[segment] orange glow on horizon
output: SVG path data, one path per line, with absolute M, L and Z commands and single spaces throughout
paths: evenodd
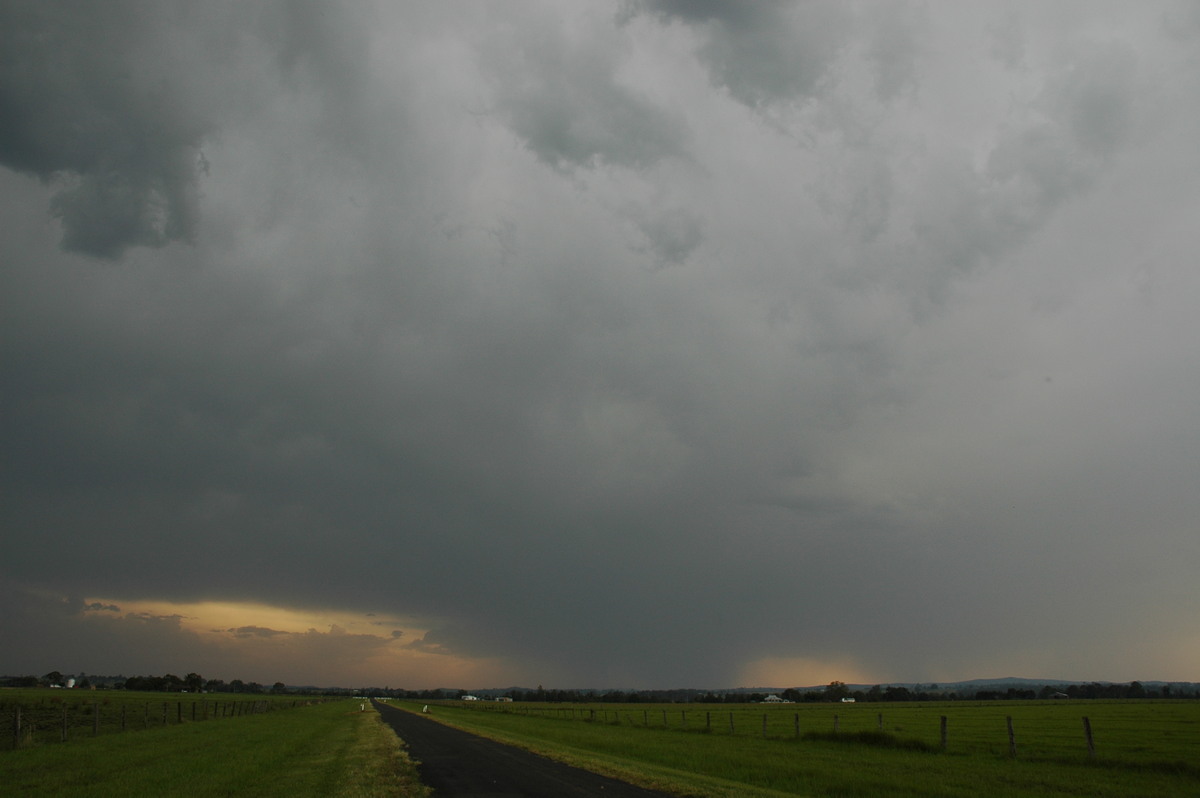
M 850 684 L 872 684 L 876 682 L 871 675 L 856 662 L 847 658 L 783 657 L 767 657 L 745 664 L 739 675 L 739 686 L 752 687 L 771 687 L 788 688 L 792 687 L 826 685 L 833 681 L 839 681 Z
M 205 660 L 219 662 L 221 671 L 232 675 L 226 677 L 323 686 L 389 686 L 413 689 L 459 686 L 476 688 L 520 681 L 519 671 L 498 658 L 464 656 L 435 645 L 426 645 L 423 638 L 433 624 L 391 614 L 291 608 L 250 602 L 205 601 L 191 602 L 90 598 L 85 601 L 84 619 L 107 619 L 119 623 L 135 623 L 142 619 L 162 621 Z

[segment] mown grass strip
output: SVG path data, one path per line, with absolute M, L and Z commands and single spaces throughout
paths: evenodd
M 339 798 L 422 798 L 428 794 L 395 736 L 373 711 L 360 711 L 361 701 L 337 701 L 317 706 L 242 718 L 236 723 L 193 723 L 136 734 L 104 736 L 69 745 L 48 745 L 0 753 L 0 786 L 6 794 L 39 798 L 43 796 L 87 796 L 91 798 L 186 795 L 201 798 L 236 795 L 296 798 L 303 796 L 331 796 Z

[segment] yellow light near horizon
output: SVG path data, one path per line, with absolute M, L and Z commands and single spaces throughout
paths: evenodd
M 786 687 L 823 685 L 835 681 L 857 684 L 875 683 L 870 674 L 850 658 L 768 657 L 746 663 L 740 673 L 738 686 L 755 687 Z
M 104 598 L 90 598 L 86 602 L 119 607 L 122 615 L 130 614 L 163 617 L 177 616 L 182 627 L 199 634 L 208 634 L 249 627 L 259 627 L 281 632 L 304 633 L 311 629 L 327 630 L 335 626 L 350 633 L 390 637 L 393 630 L 402 629 L 407 640 L 423 634 L 425 630 L 415 629 L 411 620 L 393 616 L 334 610 L 315 610 L 292 608 L 249 602 L 206 601 L 198 602 L 174 602 L 159 600 L 127 600 Z

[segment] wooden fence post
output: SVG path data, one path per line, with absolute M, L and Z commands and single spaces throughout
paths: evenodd
M 877 713 L 877 722 L 878 728 L 881 732 L 883 729 L 883 718 L 882 713 Z
M 15 708 L 13 729 L 14 737 L 14 750 L 20 748 L 21 740 L 21 708 L 19 704 Z
M 66 705 L 64 703 L 62 718 L 61 740 L 66 743 L 68 735 L 67 729 L 68 727 L 68 710 Z
M 706 731 L 711 731 L 711 711 L 706 712 Z
M 177 705 L 177 723 L 182 725 L 182 702 L 177 702 L 176 707 Z
M 733 712 L 729 712 L 729 721 L 730 731 L 731 735 L 735 734 L 734 716 Z
M 1009 741 L 1009 752 L 1011 757 L 1016 757 L 1016 750 L 1015 737 L 1012 720 L 1012 716 L 1006 716 L 1006 722 Z
M 121 730 L 122 732 L 126 731 L 127 725 L 126 718 L 126 714 L 127 706 L 122 702 L 121 713 Z
M 800 736 L 799 717 L 799 713 L 794 713 L 794 723 L 795 737 L 798 739 Z
M 946 752 L 947 748 L 947 716 L 943 715 L 940 718 L 940 739 L 941 749 Z
M 762 721 L 762 735 L 764 739 L 767 737 L 767 715 L 768 714 L 764 713 Z
M 839 732 L 839 726 L 840 722 L 839 715 L 835 713 L 834 718 L 834 732 L 837 733 Z
M 98 736 L 100 723 L 100 705 L 98 701 L 93 701 L 93 736 Z
M 1084 716 L 1082 720 L 1084 729 L 1089 758 L 1095 758 L 1095 749 L 1090 721 L 1088 717 Z

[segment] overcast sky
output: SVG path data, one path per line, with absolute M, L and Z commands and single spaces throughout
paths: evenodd
M 3 1 L 0 5 L 0 673 L 186 674 L 269 683 L 402 686 L 714 687 L 1026 677 L 1092 680 L 1200 680 L 1200 270 L 1200 3 L 1192 2 L 445 2 Z

